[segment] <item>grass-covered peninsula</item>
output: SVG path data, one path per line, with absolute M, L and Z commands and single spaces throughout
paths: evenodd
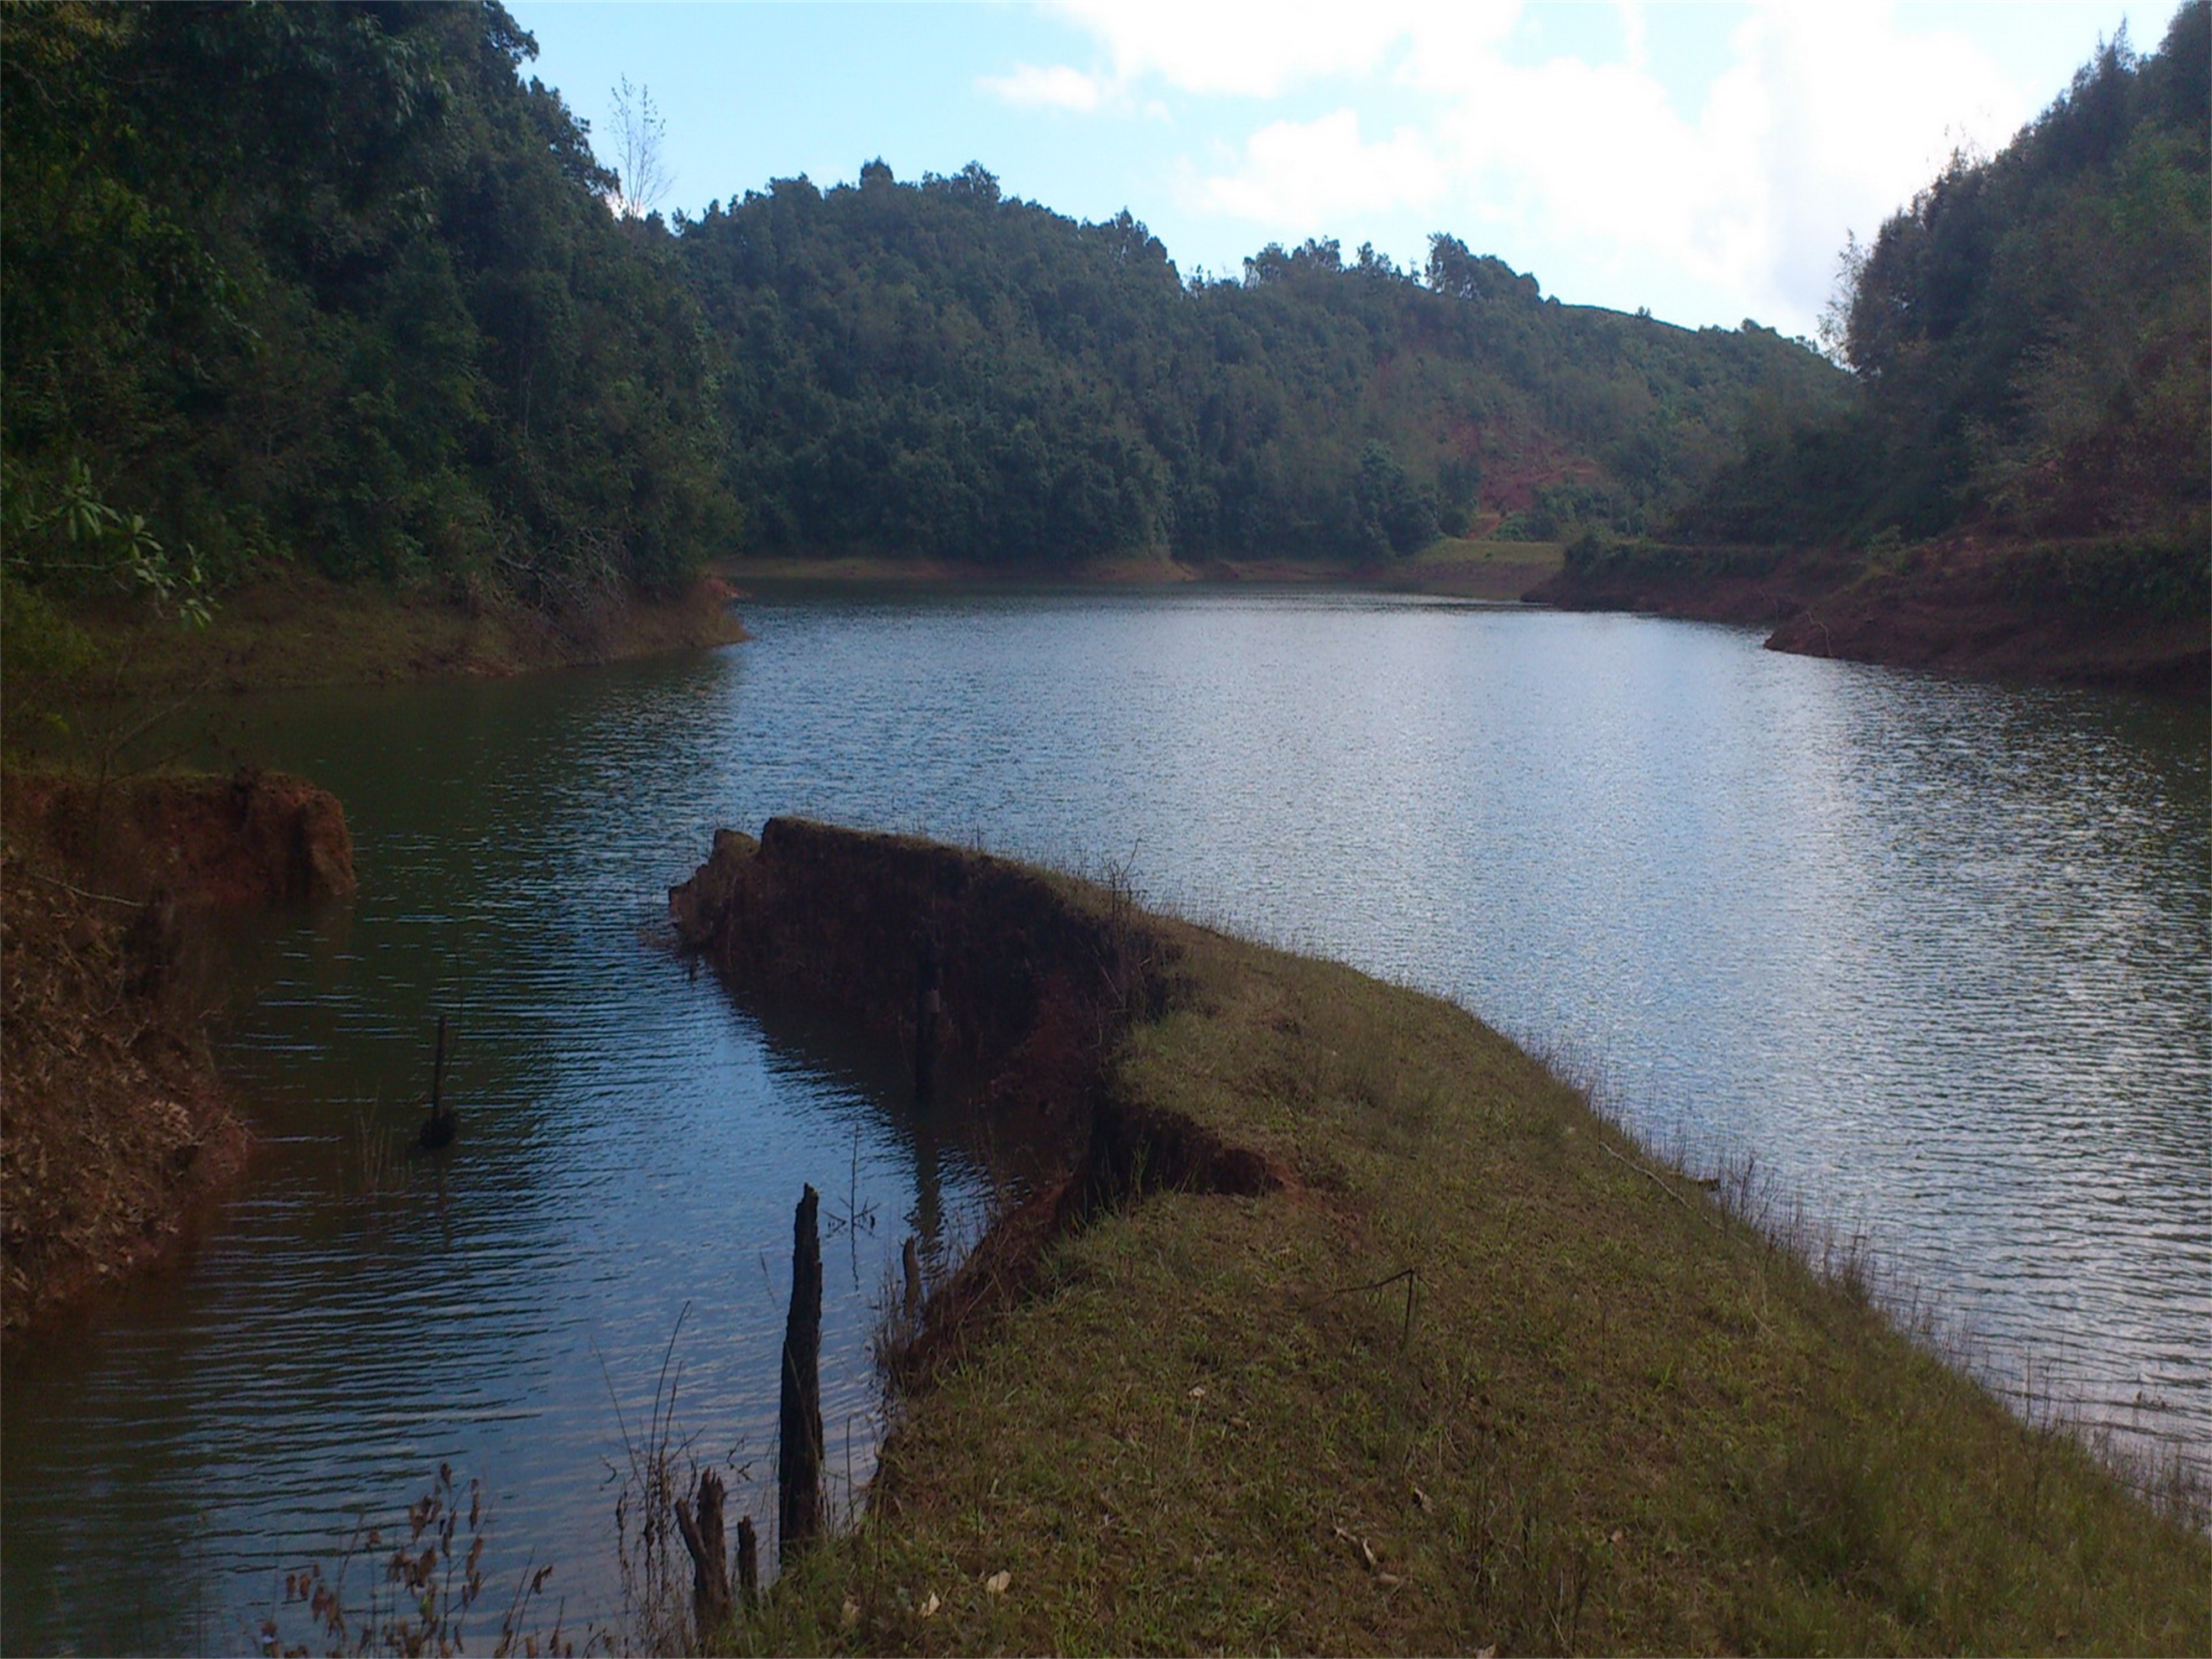
M 1759 1207 L 1755 1191 L 1693 1182 L 1592 1110 L 1586 1097 L 1455 1005 L 1133 907 L 1127 894 L 927 843 L 777 820 L 756 841 L 729 834 L 674 902 L 680 936 L 739 988 L 823 998 L 890 1030 L 913 1007 L 911 939 L 927 932 L 941 958 L 948 1047 L 1007 1109 L 1077 1118 L 1066 1178 L 1004 1220 L 890 1357 L 907 1385 L 861 1521 L 799 1565 L 717 1642 L 726 1651 L 2197 1651 L 2212 1632 L 2212 1548 L 2170 1491 L 2163 1508 L 2130 1489 L 2063 1428 L 2025 1423 L 1881 1310 L 1863 1259 Z

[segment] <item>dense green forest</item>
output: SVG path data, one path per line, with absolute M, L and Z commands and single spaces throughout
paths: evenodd
M 1424 272 L 1319 240 L 1249 258 L 1241 281 L 1182 283 L 1159 242 L 1127 216 L 1087 225 L 1004 196 L 982 167 L 902 185 L 878 161 L 850 188 L 786 180 L 678 228 L 677 244 L 726 361 L 722 403 L 733 482 L 761 545 L 918 553 L 996 561 L 1070 558 L 1139 546 L 1167 546 L 1186 558 L 1231 553 L 1382 559 L 1477 523 L 1545 538 L 1580 522 L 1638 529 L 1665 514 L 1739 452 L 1747 428 L 1798 423 L 1839 405 L 1844 379 L 1808 349 L 1755 326 L 1698 331 L 1542 299 L 1534 281 L 1439 234 Z
M 0 11 L 0 150 L 8 195 L 0 226 L 0 338 L 10 574 L 21 581 L 180 580 L 197 571 L 213 587 L 289 560 L 342 577 L 435 575 L 550 605 L 596 584 L 665 585 L 735 529 L 717 425 L 714 354 L 665 235 L 616 218 L 600 199 L 611 183 L 557 94 L 517 74 L 535 47 L 497 5 L 12 5 Z
M 1957 158 L 1865 247 L 1850 249 L 1833 322 L 1860 395 L 1840 419 L 1765 434 L 1670 526 L 1690 538 L 1757 544 L 1916 539 L 1968 526 L 2021 538 L 2112 538 L 2203 551 L 2211 474 L 2212 293 L 2208 293 L 2208 131 L 2212 131 L 2212 10 L 2194 0 L 2177 14 L 2159 51 L 2139 59 L 2121 34 L 2078 72 L 2069 89 L 1994 159 Z
M 1469 526 L 1544 538 L 1589 525 L 1646 529 L 1741 453 L 1747 434 L 1797 426 L 1839 407 L 1847 379 L 1802 345 L 1757 327 L 1697 331 L 1543 299 L 1534 281 L 1441 235 L 1420 272 L 1321 240 L 1250 258 L 1241 281 L 1183 283 L 1160 243 L 1127 216 L 1090 225 L 1004 196 L 981 167 L 902 184 L 874 162 L 848 187 L 786 179 L 692 221 L 618 216 L 586 131 L 556 93 L 521 73 L 535 46 L 497 4 L 100 6 L 15 2 L 0 9 L 0 142 L 9 199 L 0 226 L 0 343 L 9 591 L 124 586 L 198 595 L 286 565 L 556 607 L 592 590 L 667 587 L 709 555 L 740 547 L 1035 564 L 1135 549 L 1379 559 Z

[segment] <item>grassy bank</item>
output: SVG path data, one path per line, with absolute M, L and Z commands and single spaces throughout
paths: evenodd
M 544 667 L 623 659 L 732 642 L 747 637 L 731 606 L 733 591 L 718 577 L 704 576 L 675 596 L 617 598 L 559 617 L 512 604 L 473 605 L 446 591 L 410 591 L 369 582 L 344 583 L 298 573 L 262 580 L 222 596 L 204 628 L 187 629 L 140 607 L 72 609 L 65 618 L 88 638 L 91 661 L 50 694 L 60 702 L 116 693 L 141 696 L 471 677 L 503 677 Z
M 1099 559 L 1054 568 L 1038 567 L 1016 571 L 941 560 L 870 557 L 750 556 L 725 563 L 722 573 L 739 585 L 904 586 L 930 588 L 992 587 L 1140 586 L 1183 584 L 1326 586 L 1511 601 L 1560 572 L 1563 555 L 1561 544 L 1442 538 L 1417 553 L 1378 564 L 1305 559 L 1214 559 L 1187 563 L 1164 553 Z
M 996 1279 L 1024 1289 L 1001 1310 L 940 1290 L 931 1313 L 969 1326 L 901 1409 L 859 1532 L 801 1566 L 725 1647 L 864 1651 L 2201 1650 L 2212 1637 L 2212 1551 L 2201 1534 L 2132 1494 L 2065 1433 L 2029 1427 L 1885 1321 L 1848 1261 L 1825 1276 L 1595 1115 L 1579 1094 L 1456 1006 L 1361 975 L 1154 917 L 1127 934 L 1160 990 L 1102 1051 L 1091 1103 L 1118 1188 L 1102 1207 L 1061 1200 L 1028 1261 L 994 1261 Z M 870 836 L 841 855 L 816 832 L 782 878 L 766 858 L 742 949 L 765 972 L 775 915 L 812 908 L 820 925 L 794 934 L 818 975 L 839 957 L 838 915 L 897 931 L 897 895 L 925 892 L 938 925 L 994 897 L 994 861 Z M 1112 929 L 1119 896 L 1042 878 L 1076 915 Z M 1213 1182 L 1192 1146 L 1228 1149 L 1265 1181 Z M 860 1005 L 896 1007 L 888 982 Z

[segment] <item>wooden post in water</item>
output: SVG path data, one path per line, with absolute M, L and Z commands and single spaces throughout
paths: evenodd
M 782 1358 L 778 1467 L 779 1535 L 782 1562 L 787 1565 L 820 1535 L 824 1521 L 820 1482 L 825 1442 L 820 1409 L 818 1370 L 823 1275 L 817 1224 L 818 1194 L 810 1183 L 805 1187 L 795 1213 L 792 1290 Z
M 441 1013 L 438 1020 L 428 1115 L 418 1133 L 417 1146 L 424 1152 L 441 1149 L 453 1140 L 457 1128 L 457 1112 L 442 1103 L 442 1078 L 447 1059 L 447 1018 Z
M 923 1298 L 923 1285 L 915 1239 L 910 1235 L 904 1242 L 902 1253 L 905 1290 L 904 1311 L 909 1322 L 919 1315 Z
M 431 1115 L 434 1116 L 441 1112 L 442 1105 L 442 1077 L 447 1054 L 447 1018 L 441 1012 L 438 1018 L 434 1058 L 434 1068 L 430 1102 Z
M 915 1073 L 915 1094 L 917 1105 L 927 1106 L 933 1103 L 942 1007 L 941 969 L 934 940 L 925 935 L 917 946 Z
M 740 1595 L 745 1606 L 749 1608 L 757 1604 L 759 1595 L 759 1573 L 757 1530 L 749 1513 L 738 1521 L 737 1552 Z
M 725 1487 L 718 1474 L 711 1469 L 701 1472 L 697 1485 L 697 1512 L 696 1519 L 690 1502 L 681 1498 L 676 1500 L 675 1512 L 682 1538 L 694 1565 L 695 1638 L 702 1647 L 713 1634 L 728 1624 L 732 1612 L 724 1520 Z M 740 1522 L 740 1547 L 750 1533 L 750 1518 Z

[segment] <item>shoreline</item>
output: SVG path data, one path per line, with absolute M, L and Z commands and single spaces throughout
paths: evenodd
M 548 668 L 603 663 L 739 642 L 750 637 L 732 608 L 738 592 L 711 572 L 695 578 L 678 595 L 612 598 L 586 611 L 558 618 L 512 605 L 472 607 L 444 596 L 299 575 L 260 581 L 222 598 L 207 627 L 193 630 L 95 610 L 79 613 L 73 620 L 114 657 L 109 684 L 68 689 L 78 696 L 227 693 L 461 678 L 507 678 Z
M 1564 554 L 1560 544 L 1444 539 L 1418 553 L 1376 564 L 1265 558 L 1181 560 L 1159 553 L 1109 559 L 1056 569 L 1007 570 L 938 560 L 904 561 L 878 556 L 741 556 L 717 562 L 716 572 L 742 590 L 756 586 L 833 588 L 877 586 L 940 591 L 976 588 L 1007 591 L 1176 587 L 1231 589 L 1258 585 L 1324 587 L 1516 602 L 1528 588 L 1559 571 Z
M 196 1216 L 234 1189 L 248 1168 L 254 1138 L 220 1079 L 206 1030 L 225 989 L 216 951 L 227 914 L 243 908 L 343 900 L 355 890 L 350 836 L 336 799 L 295 777 L 242 770 L 230 778 L 160 775 L 100 783 L 61 772 L 9 770 L 0 893 L 4 899 L 4 1091 L 0 1106 L 0 1325 L 15 1333 L 68 1313 L 98 1289 L 166 1261 L 191 1237 Z
M 1759 1194 L 1695 1182 L 1590 1109 L 1588 1099 L 1465 1011 L 1435 998 L 1138 908 L 1130 894 L 937 843 L 775 819 L 756 839 L 727 832 L 671 904 L 680 941 L 740 992 L 819 1000 L 912 1042 L 912 928 L 927 926 L 941 951 L 946 1040 L 1003 1100 L 1070 1117 L 1066 1173 L 1002 1220 L 888 1347 L 903 1391 L 860 1527 L 799 1564 L 716 1651 L 1256 1650 L 2087 1649 L 2190 1650 L 2212 1618 L 2212 1545 L 2184 1517 L 2153 1510 L 2062 1429 L 2026 1423 L 1877 1307 L 1864 1260 L 1759 1228 Z M 985 994 L 1011 958 L 1019 982 Z
M 1766 649 L 2000 681 L 2073 684 L 2201 702 L 2212 686 L 2212 629 L 2203 614 L 2148 615 L 2040 598 L 2022 586 L 2021 566 L 2041 550 L 2033 544 L 1959 537 L 1901 551 L 1886 563 L 1832 550 L 1725 550 L 1690 555 L 1687 566 L 1654 555 L 1618 554 L 1595 568 L 1566 569 L 1529 592 L 1529 600 L 1570 610 L 1615 611 L 1766 627 Z
M 177 1254 L 202 1211 L 234 1190 L 247 1171 L 253 1136 L 222 1083 L 206 1034 L 224 995 L 213 960 L 229 915 L 242 908 L 345 899 L 355 890 L 351 843 L 340 802 L 307 781 L 245 766 L 233 775 L 159 772 L 97 780 L 29 757 L 9 756 L 5 769 L 4 933 L 7 1060 L 0 1130 L 0 1324 L 11 1332 L 62 1318 L 100 1288 L 153 1268 Z M 227 598 L 206 628 L 189 633 L 135 612 L 88 610 L 70 618 L 108 659 L 94 673 L 33 687 L 23 705 L 72 712 L 106 697 L 175 697 L 514 674 L 733 643 L 749 637 L 733 611 L 734 589 L 709 573 L 677 595 L 611 604 L 561 623 L 510 608 L 475 613 L 430 596 L 300 576 L 258 583 Z

